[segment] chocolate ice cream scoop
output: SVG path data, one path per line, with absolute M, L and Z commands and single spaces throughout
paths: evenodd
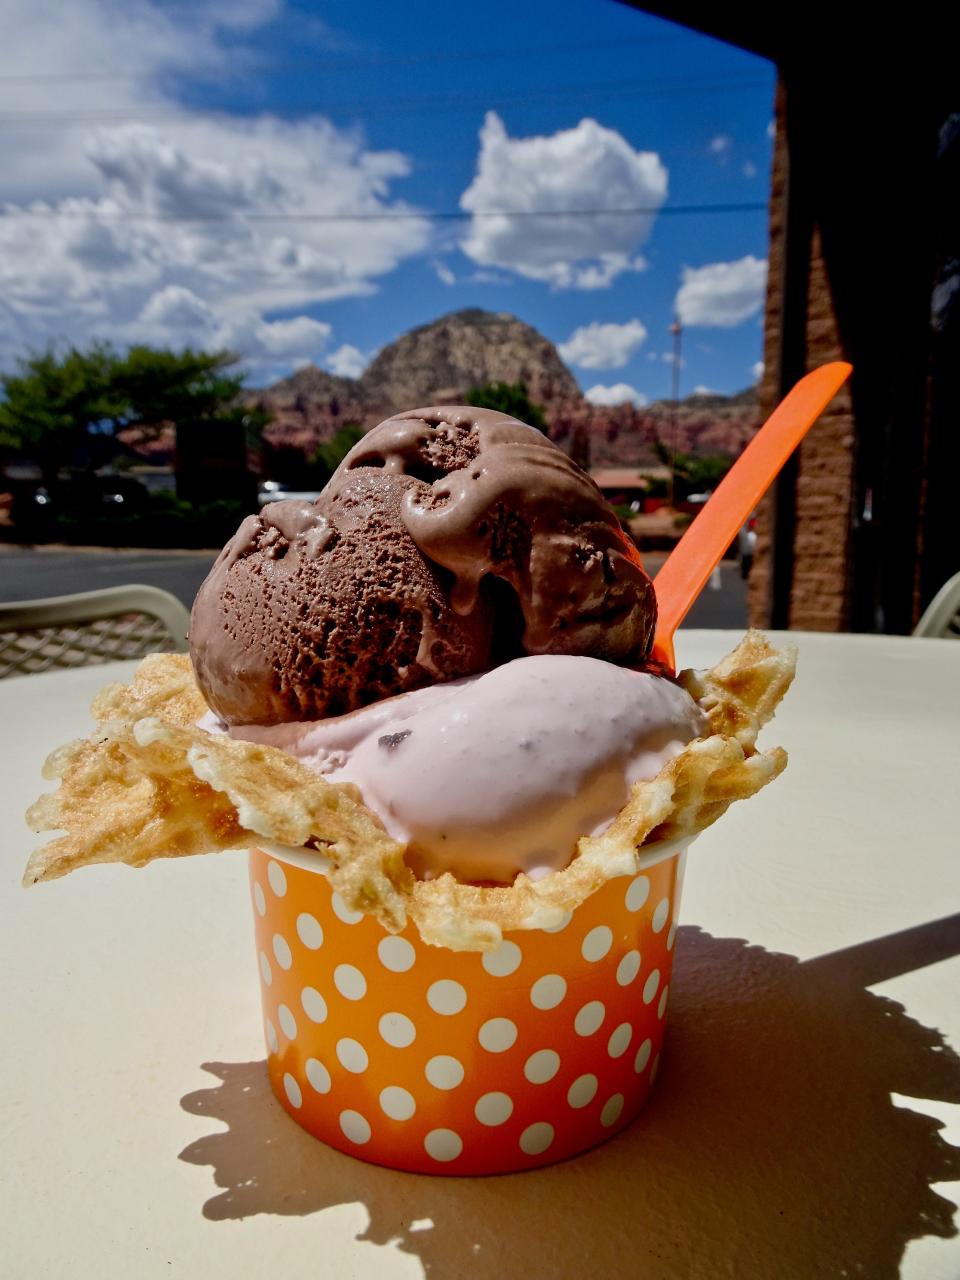
M 191 648 L 198 681 L 211 707 L 229 724 L 269 724 L 337 715 L 394 694 L 476 673 L 523 654 L 585 655 L 636 666 L 648 655 L 657 614 L 653 588 L 615 515 L 591 480 L 540 432 L 502 413 L 467 407 L 418 409 L 393 417 L 372 430 L 347 456 L 315 504 L 275 502 L 245 521 L 201 588 L 192 611 Z
M 621 663 L 641 662 L 649 650 L 656 609 L 654 591 L 632 543 L 622 533 L 618 519 L 592 480 L 541 432 L 500 413 L 468 407 L 442 407 L 415 410 L 395 416 L 374 429 L 349 454 L 331 482 L 357 468 L 381 466 L 392 475 L 414 475 L 425 483 L 407 491 L 402 504 L 402 522 L 425 557 L 453 573 L 452 608 L 467 617 L 482 607 L 483 585 L 495 581 L 511 590 L 522 613 L 524 628 L 514 655 L 550 653 L 588 655 Z M 498 632 L 504 620 L 497 615 L 494 625 Z

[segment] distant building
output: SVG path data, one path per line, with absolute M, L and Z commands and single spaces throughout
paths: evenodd
M 591 477 L 608 500 L 620 503 L 629 503 L 633 501 L 642 501 L 649 489 L 652 480 L 658 479 L 667 480 L 670 475 L 670 469 L 664 466 L 651 466 L 642 468 L 624 468 L 620 467 L 600 468 L 591 468 L 590 473 Z

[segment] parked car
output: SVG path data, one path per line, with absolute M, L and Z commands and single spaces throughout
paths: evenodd
M 21 482 L 12 488 L 11 521 L 21 536 L 36 540 L 42 540 L 53 535 L 58 518 L 66 517 L 77 522 L 95 522 L 107 516 L 135 515 L 144 511 L 149 501 L 148 490 L 137 479 L 116 474 L 78 473 L 59 478 L 49 486 L 35 481 Z
M 738 536 L 738 552 L 740 563 L 741 576 L 745 581 L 749 576 L 753 563 L 757 542 L 757 527 L 756 512 L 753 512 L 740 530 Z
M 267 480 L 260 485 L 258 492 L 258 503 L 260 507 L 276 501 L 295 499 L 308 502 L 314 502 L 319 496 L 319 490 L 297 490 L 289 488 L 279 481 Z

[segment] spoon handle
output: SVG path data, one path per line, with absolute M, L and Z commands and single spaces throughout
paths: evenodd
M 658 607 L 658 621 L 652 656 L 674 668 L 674 634 L 737 533 L 801 440 L 851 373 L 852 366 L 844 362 L 832 362 L 814 370 L 798 382 L 761 427 L 684 534 L 657 575 L 654 583 Z

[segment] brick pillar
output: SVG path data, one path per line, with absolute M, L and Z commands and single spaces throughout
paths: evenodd
M 849 627 L 850 533 L 855 482 L 855 431 L 849 391 L 844 387 L 809 434 L 779 488 L 767 496 L 758 512 L 758 549 L 748 588 L 750 623 L 755 626 L 779 625 L 802 630 L 839 631 Z M 818 231 L 788 206 L 789 180 L 783 88 L 778 89 L 771 196 L 769 266 L 765 319 L 765 368 L 760 390 L 761 420 L 765 419 L 796 379 L 811 368 L 844 357 Z M 774 540 L 786 540 L 779 565 L 775 565 Z M 775 591 L 774 571 L 787 580 Z M 792 262 L 787 263 L 787 235 Z
M 855 481 L 855 431 L 849 387 L 843 387 L 801 445 L 796 480 L 793 549 L 794 572 L 790 594 L 789 625 L 792 630 L 842 631 L 849 628 L 850 529 Z M 807 345 L 806 370 L 843 357 L 832 299 L 821 252 L 819 235 L 815 230 L 812 238 L 806 331 Z

